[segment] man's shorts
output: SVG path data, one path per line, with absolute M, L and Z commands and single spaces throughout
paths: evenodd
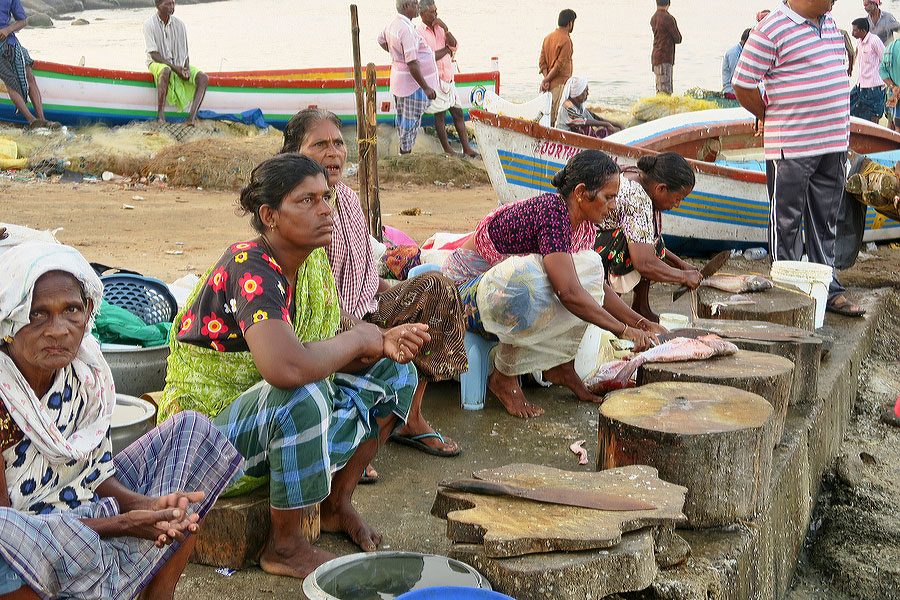
M 169 78 L 169 86 L 166 97 L 167 103 L 178 108 L 179 112 L 184 112 L 190 105 L 194 97 L 196 89 L 196 76 L 201 72 L 197 67 L 190 65 L 190 76 L 188 80 L 183 80 L 180 76 L 173 72 Z M 158 86 L 159 78 L 163 70 L 169 68 L 167 64 L 152 62 L 147 66 L 154 78 L 154 83 Z

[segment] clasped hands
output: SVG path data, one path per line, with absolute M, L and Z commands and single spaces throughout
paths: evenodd
M 360 358 L 364 364 L 370 364 L 384 357 L 402 364 L 410 362 L 418 353 L 423 345 L 431 339 L 427 325 L 420 323 L 404 324 L 383 331 L 377 327 L 368 323 L 360 323 L 353 327 L 352 331 L 360 335 L 362 344 Z
M 189 504 L 202 501 L 205 497 L 205 493 L 201 491 L 193 492 L 177 492 L 156 498 L 148 498 L 144 505 L 122 513 L 118 516 L 122 521 L 122 535 L 155 541 L 154 545 L 159 548 L 177 542 L 183 542 L 187 534 L 199 531 L 199 515 L 188 511 Z

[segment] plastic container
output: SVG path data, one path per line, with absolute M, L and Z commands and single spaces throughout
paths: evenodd
M 121 451 L 136 440 L 156 426 L 156 407 L 148 401 L 135 397 L 116 393 L 116 403 L 112 416 L 110 434 L 112 449 L 114 455 Z
M 685 315 L 674 313 L 661 313 L 659 316 L 659 324 L 670 331 L 688 327 L 690 323 L 690 319 Z
M 309 600 L 352 600 L 358 598 L 379 598 L 386 600 L 405 596 L 410 592 L 435 588 L 473 590 L 479 589 L 490 590 L 492 586 L 477 570 L 462 562 L 443 556 L 410 552 L 379 551 L 372 553 L 359 553 L 338 557 L 321 565 L 303 580 L 303 592 Z M 457 595 L 453 596 L 438 596 L 445 598 L 484 598 L 480 596 Z
M 828 289 L 833 277 L 833 271 L 831 267 L 817 263 L 794 261 L 776 261 L 772 263 L 771 278 L 776 282 L 793 285 L 814 299 L 816 303 L 814 326 L 818 330 L 824 323 L 825 309 L 828 297 Z
M 510 596 L 494 591 L 482 589 L 448 586 L 450 587 L 437 587 L 421 589 L 408 592 L 397 597 L 396 600 L 455 600 L 459 599 L 470 600 L 513 600 Z

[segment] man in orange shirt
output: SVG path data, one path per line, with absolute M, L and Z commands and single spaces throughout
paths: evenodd
M 544 76 L 539 90 L 543 92 L 550 91 L 552 95 L 552 103 L 551 114 L 554 119 L 557 113 L 564 85 L 573 74 L 573 46 L 571 37 L 577 13 L 570 9 L 566 9 L 560 12 L 558 19 L 558 28 L 544 38 L 540 55 L 539 64 L 540 73 Z
M 673 91 L 673 69 L 675 53 L 675 45 L 681 43 L 682 37 L 675 19 L 669 12 L 670 0 L 656 0 L 657 10 L 652 17 L 650 23 L 653 34 L 653 47 L 651 57 L 652 69 L 656 78 L 656 88 L 657 94 L 661 93 L 671 95 Z

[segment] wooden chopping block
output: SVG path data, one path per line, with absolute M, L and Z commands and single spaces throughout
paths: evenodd
M 815 300 L 793 286 L 778 282 L 777 287 L 760 292 L 745 294 L 754 304 L 729 304 L 729 298 L 734 294 L 709 287 L 703 286 L 697 289 L 697 315 L 701 318 L 762 321 L 799 328 L 808 331 L 814 331 Z
M 770 402 L 775 412 L 773 445 L 777 445 L 782 438 L 791 390 L 793 363 L 789 360 L 777 355 L 740 349 L 735 355 L 719 357 L 706 360 L 663 363 L 648 363 L 641 366 L 637 375 L 637 386 L 658 382 L 692 382 L 714 384 L 734 387 L 760 396 Z
M 766 400 L 755 394 L 726 386 L 697 383 L 663 382 L 609 393 L 600 407 L 598 461 L 598 469 L 610 469 L 632 464 L 646 464 L 656 467 L 661 478 L 688 487 L 684 510 L 690 526 L 697 528 L 722 526 L 740 520 L 753 518 L 764 508 L 771 475 L 774 421 L 774 410 Z
M 190 562 L 238 570 L 248 566 L 257 564 L 269 534 L 271 524 L 268 488 L 264 487 L 248 494 L 231 498 L 219 498 L 207 514 L 190 558 Z M 301 532 L 305 539 L 311 543 L 317 541 L 320 535 L 320 517 L 319 504 L 301 509 Z
M 735 321 L 712 319 L 697 319 L 693 327 L 710 330 L 736 345 L 741 349 L 775 354 L 791 360 L 794 365 L 789 406 L 814 403 L 817 397 L 817 384 L 823 344 L 822 339 L 802 329 L 758 321 Z
M 626 496 L 656 505 L 656 510 L 626 511 L 608 511 L 536 502 L 513 497 L 481 495 L 439 488 L 431 511 L 433 515 L 447 520 L 447 536 L 453 542 L 483 545 L 485 556 L 508 557 L 540 552 L 589 550 L 614 546 L 621 541 L 623 533 L 651 526 L 684 521 L 682 510 L 686 488 L 658 479 L 656 470 L 650 467 L 638 465 L 601 472 L 572 472 L 534 464 L 511 464 L 503 467 L 476 472 L 475 477 L 525 487 L 545 486 L 597 491 Z

